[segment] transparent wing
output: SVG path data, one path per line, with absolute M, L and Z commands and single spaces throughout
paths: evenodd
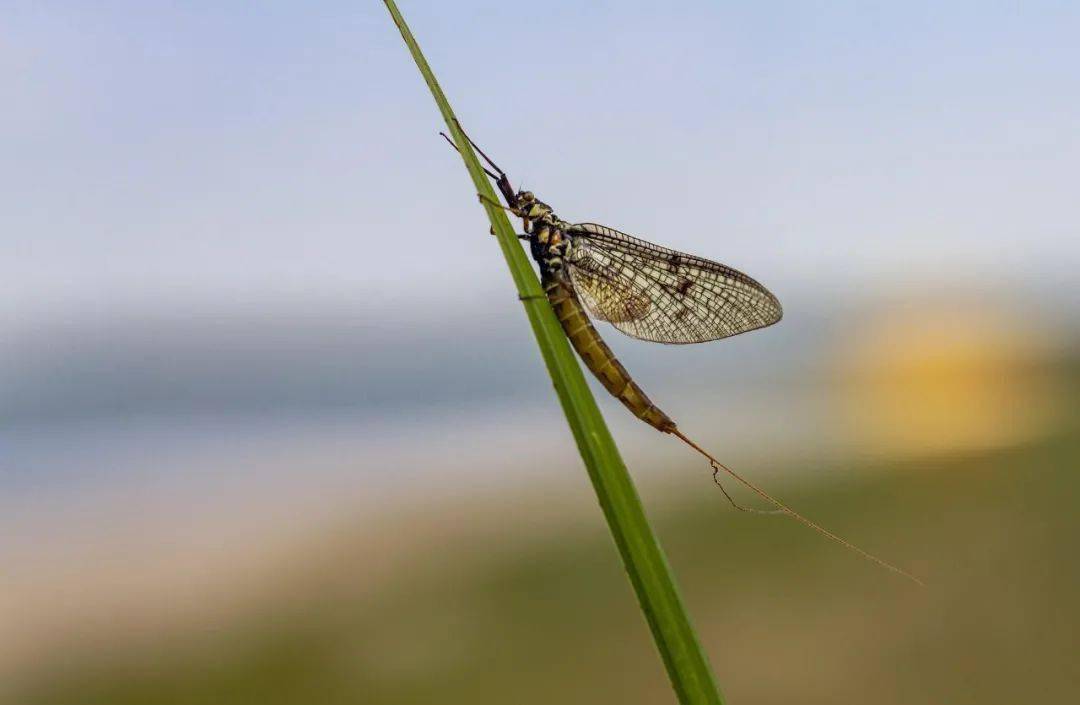
M 570 268 L 572 281 L 582 300 L 586 301 L 589 312 L 597 319 L 615 323 L 625 323 L 643 318 L 649 313 L 652 304 L 644 291 L 638 290 L 626 281 L 608 276 L 599 268 L 584 265 Z
M 585 223 L 572 226 L 568 231 L 573 243 L 567 262 L 571 280 L 584 306 L 596 318 L 610 322 L 622 332 L 635 338 L 664 343 L 694 343 L 720 339 L 773 324 L 782 318 L 782 309 L 778 300 L 754 279 L 722 264 L 655 245 L 604 226 Z

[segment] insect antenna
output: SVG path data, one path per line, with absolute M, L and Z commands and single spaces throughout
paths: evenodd
M 499 167 L 493 161 L 469 136 L 459 122 L 455 119 L 455 123 L 462 134 L 470 144 L 483 158 L 499 175 L 501 177 L 506 178 L 505 172 Z
M 460 153 L 460 151 L 456 144 L 452 140 L 452 139 L 443 132 L 440 131 L 439 133 L 450 145 L 456 151 Z M 500 178 L 500 175 L 492 172 L 486 168 L 482 167 L 484 172 L 490 177 L 497 180 Z
M 752 483 L 722 463 L 683 434 L 676 428 L 672 428 L 670 432 L 703 456 L 708 459 L 714 471 L 714 480 L 719 487 L 718 475 L 721 470 L 777 508 L 777 512 L 786 514 L 829 539 L 853 551 L 888 570 L 904 577 L 921 586 L 926 586 L 922 581 L 909 573 L 864 550 L 831 532 L 793 510 Z M 747 509 L 738 506 L 721 485 L 721 490 L 733 505 L 743 511 Z M 761 510 L 749 510 L 757 513 Z
M 458 129 L 465 138 L 471 145 L 495 171 L 495 173 L 483 167 L 484 172 L 490 177 L 494 179 L 500 191 L 508 204 L 513 205 L 516 201 L 516 195 L 507 175 L 468 135 L 464 130 L 459 121 L 455 119 L 455 123 Z M 441 131 L 440 133 L 454 149 L 460 153 L 460 150 L 451 138 Z

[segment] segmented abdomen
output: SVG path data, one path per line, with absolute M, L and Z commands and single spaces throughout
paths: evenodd
M 543 287 L 559 321 L 573 346 L 585 364 L 611 394 L 617 398 L 638 417 L 663 432 L 669 432 L 677 426 L 664 412 L 654 405 L 621 364 L 593 326 L 571 286 L 562 281 L 558 276 L 546 273 L 542 281 Z

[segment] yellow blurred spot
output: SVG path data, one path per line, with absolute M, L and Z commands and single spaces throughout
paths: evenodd
M 1052 358 L 1052 347 L 1045 334 L 1028 321 L 974 308 L 940 309 L 940 303 L 920 302 L 900 309 L 879 311 L 872 322 L 857 332 L 841 362 L 840 372 L 845 388 L 844 413 L 857 439 L 874 449 L 898 455 L 992 448 L 1021 443 L 1048 431 L 1056 418 L 1056 395 L 1048 363 Z

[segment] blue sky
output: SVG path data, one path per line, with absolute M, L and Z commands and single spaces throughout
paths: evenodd
M 682 3 L 599 3 L 405 2 L 401 6 L 463 120 L 492 156 L 570 220 L 594 220 L 746 269 L 782 296 L 877 285 L 991 287 L 1073 282 L 1080 259 L 1076 174 L 1080 159 L 1080 10 L 1075 3 Z M 437 137 L 439 118 L 381 3 L 74 3 L 6 2 L 0 27 L 0 138 L 4 288 L 0 326 L 155 307 L 271 307 L 282 301 L 346 301 L 388 319 L 419 310 L 430 314 L 509 292 L 504 271 L 457 159 Z

